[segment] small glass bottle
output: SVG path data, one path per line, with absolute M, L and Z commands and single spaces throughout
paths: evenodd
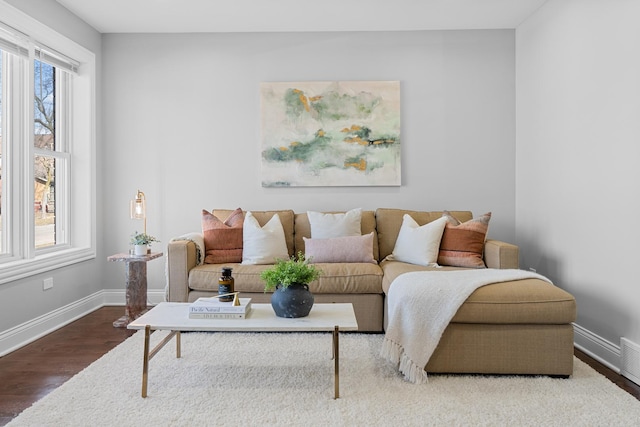
M 234 279 L 231 274 L 233 269 L 228 267 L 222 267 L 222 275 L 219 279 L 219 283 L 218 294 L 221 295 L 234 293 Z M 233 295 L 229 295 L 218 298 L 223 302 L 228 302 L 233 301 Z

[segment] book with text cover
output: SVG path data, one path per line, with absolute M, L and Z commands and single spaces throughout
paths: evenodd
M 221 301 L 217 298 L 209 298 L 201 297 L 189 305 L 189 313 L 214 314 L 218 313 L 223 314 L 245 314 L 251 309 L 251 298 L 239 298 L 240 304 L 239 306 L 234 306 L 232 302 L 225 302 Z
M 251 310 L 250 306 L 245 313 L 224 313 L 216 312 L 218 313 L 196 312 L 189 312 L 189 319 L 243 319 L 247 317 Z

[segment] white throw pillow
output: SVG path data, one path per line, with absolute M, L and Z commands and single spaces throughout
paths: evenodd
M 406 214 L 403 217 L 403 221 L 393 252 L 388 258 L 390 260 L 398 261 L 425 266 L 437 266 L 437 262 L 440 244 L 447 220 L 445 216 L 422 226 L 420 226 L 410 215 Z
M 361 235 L 361 208 L 356 208 L 344 213 L 338 213 L 334 214 L 309 211 L 307 213 L 311 230 L 311 238 L 316 239 L 321 239 L 350 236 L 357 236 Z
M 288 259 L 289 257 L 283 227 L 277 212 L 262 228 L 251 212 L 246 212 L 243 225 L 243 245 L 242 264 L 273 264 L 279 259 Z

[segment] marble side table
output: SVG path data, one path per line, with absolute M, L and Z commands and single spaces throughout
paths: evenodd
M 147 262 L 160 257 L 164 254 L 159 252 L 138 256 L 126 253 L 116 254 L 108 257 L 108 261 L 118 261 L 125 262 L 126 266 L 126 300 L 125 315 L 113 322 L 113 327 L 127 327 L 128 324 L 143 314 L 147 309 Z

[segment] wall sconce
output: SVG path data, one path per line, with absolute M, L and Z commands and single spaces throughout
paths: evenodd
M 144 193 L 137 189 L 137 193 L 135 199 L 130 201 L 130 219 L 143 219 L 144 223 L 144 232 L 146 235 L 146 198 Z

